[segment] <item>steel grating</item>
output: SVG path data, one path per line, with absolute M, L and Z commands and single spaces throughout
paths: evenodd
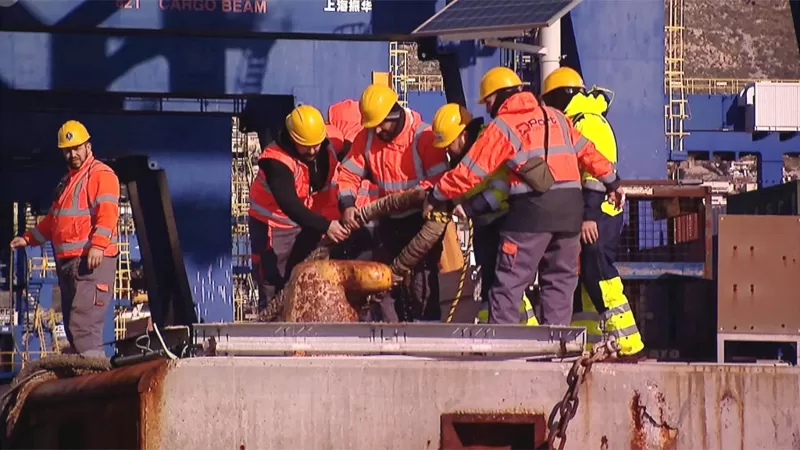
M 411 35 L 424 36 L 464 35 L 464 37 L 478 37 L 473 35 L 481 34 L 485 37 L 509 37 L 522 32 L 550 25 L 573 9 L 582 0 L 494 0 L 490 2 L 483 0 L 455 0 L 413 31 Z
M 220 323 L 218 324 L 194 324 L 194 345 L 201 346 L 207 355 L 228 356 L 274 356 L 301 352 L 313 354 L 382 355 L 386 354 L 420 356 L 473 356 L 511 358 L 554 358 L 579 355 L 583 351 L 586 340 L 586 330 L 582 327 L 503 325 L 475 325 L 428 323 L 393 324 L 377 323 Z

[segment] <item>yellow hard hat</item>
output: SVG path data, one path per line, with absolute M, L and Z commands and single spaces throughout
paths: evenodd
M 508 68 L 500 66 L 489 70 L 483 77 L 480 84 L 479 103 L 483 103 L 486 98 L 497 91 L 502 89 L 526 85 L 530 83 L 523 82 L 515 72 Z
M 571 68 L 567 67 L 560 67 L 548 75 L 545 79 L 543 85 L 542 95 L 546 94 L 556 89 L 568 87 L 575 88 L 585 88 L 584 81 L 578 72 Z
M 58 148 L 62 149 L 74 147 L 81 145 L 89 141 L 90 137 L 88 131 L 84 125 L 76 120 L 71 120 L 64 123 L 58 131 Z
M 468 123 L 472 120 L 472 116 L 467 109 L 460 105 L 455 103 L 448 103 L 438 109 L 433 118 L 432 125 L 432 129 L 436 136 L 433 145 L 438 148 L 445 148 L 455 141 L 456 139 L 465 128 Z
M 361 114 L 361 125 L 365 128 L 373 128 L 377 126 L 386 119 L 398 99 L 398 94 L 394 92 L 391 88 L 385 85 L 375 84 L 371 84 L 362 93 L 359 103 L 359 107 Z
M 326 137 L 326 126 L 321 112 L 315 108 L 309 105 L 301 105 L 297 107 L 286 117 L 285 124 L 291 138 L 296 144 L 306 146 L 314 146 L 320 144 Z

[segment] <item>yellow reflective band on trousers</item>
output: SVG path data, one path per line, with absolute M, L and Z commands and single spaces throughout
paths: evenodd
M 520 310 L 521 314 L 521 323 L 530 326 L 540 325 L 535 315 L 534 309 L 532 304 L 525 293 L 523 296 L 523 301 L 522 301 Z
M 603 331 L 616 339 L 620 346 L 620 355 L 630 355 L 640 352 L 644 347 L 641 335 L 637 326 L 628 301 L 623 291 L 623 285 L 619 276 L 608 280 L 603 280 L 599 282 L 604 304 L 609 309 L 601 315 L 597 313 L 585 288 L 581 284 L 581 300 L 582 312 L 573 313 L 572 325 L 585 327 L 587 331 L 587 349 L 602 339 Z M 604 325 L 605 331 L 600 328 L 601 321 Z
M 521 316 L 520 320 L 520 324 L 531 326 L 539 326 L 532 304 L 525 293 L 520 306 L 520 312 Z M 484 304 L 479 311 L 477 315 L 478 323 L 488 323 L 488 305 L 485 301 Z

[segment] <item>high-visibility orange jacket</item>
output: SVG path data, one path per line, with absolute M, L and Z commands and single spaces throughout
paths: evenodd
M 85 256 L 92 247 L 103 250 L 105 256 L 112 257 L 118 255 L 117 240 L 117 226 L 119 215 L 119 206 L 120 186 L 118 178 L 110 167 L 90 156 L 79 169 L 70 171 L 59 185 L 59 193 L 46 217 L 31 231 L 25 233 L 23 237 L 30 245 L 40 245 L 45 242 L 52 241 L 56 258 L 61 259 Z
M 468 153 L 454 169 L 446 173 L 438 182 L 433 190 L 431 203 L 439 203 L 460 197 L 505 163 L 512 172 L 509 181 L 509 215 L 514 208 L 514 198 L 527 197 L 524 201 L 517 201 L 519 208 L 529 208 L 530 213 L 522 220 L 505 219 L 513 226 L 526 227 L 523 222 L 538 221 L 541 226 L 533 225 L 528 231 L 573 231 L 576 222 L 579 229 L 582 218 L 581 167 L 610 188 L 616 188 L 619 182 L 611 162 L 602 155 L 591 142 L 584 138 L 561 112 L 549 107 L 543 107 L 531 93 L 524 92 L 513 95 L 502 104 L 495 119 L 486 127 Z M 544 158 L 545 120 L 544 108 L 549 122 L 549 144 L 547 161 L 555 183 L 545 194 L 536 193 L 516 174 L 518 169 L 531 158 Z M 545 223 L 554 219 L 542 216 L 558 216 L 564 209 L 569 209 L 569 213 L 556 223 Z
M 328 119 L 331 125 L 336 127 L 342 132 L 344 143 L 342 153 L 348 153 L 355 138 L 363 128 L 361 125 L 361 116 L 358 101 L 349 99 L 331 105 L 328 110 Z M 378 186 L 367 179 L 363 179 L 356 195 L 355 207 L 362 207 L 378 198 Z M 340 160 L 344 159 L 345 154 L 340 154 Z
M 339 129 L 343 135 L 344 139 L 352 143 L 359 132 L 363 129 L 361 125 L 361 116 L 358 101 L 349 99 L 331 105 L 328 110 L 328 122 Z
M 330 124 L 326 124 L 326 138 L 329 144 L 335 151 L 339 160 L 343 159 L 344 155 L 343 153 L 346 148 L 345 143 L 345 138 L 341 130 L 337 126 Z
M 296 193 L 298 197 L 308 209 L 323 216 L 329 220 L 336 220 L 341 216 L 337 206 L 337 199 L 336 190 L 332 183 L 338 162 L 336 149 L 327 139 L 322 150 L 328 153 L 329 169 L 325 186 L 322 190 L 312 193 L 308 166 L 289 154 L 276 143 L 269 145 L 257 159 L 274 159 L 287 166 L 294 175 Z M 264 171 L 260 170 L 251 185 L 250 190 L 250 204 L 249 215 L 275 228 L 293 228 L 299 226 L 295 222 L 288 218 L 279 206 L 268 185 Z
M 403 128 L 392 142 L 385 142 L 378 138 L 373 129 L 364 129 L 357 135 L 347 158 L 340 164 L 337 174 L 337 183 L 339 190 L 339 203 L 342 208 L 354 206 L 358 190 L 365 178 L 377 184 L 379 197 L 417 187 L 429 186 L 436 182 L 448 168 L 445 149 L 440 149 L 433 146 L 434 134 L 428 125 L 422 122 L 418 114 L 406 109 L 406 120 Z

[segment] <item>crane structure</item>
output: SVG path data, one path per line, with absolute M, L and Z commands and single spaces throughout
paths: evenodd
M 669 145 L 670 154 L 677 153 L 683 153 L 684 149 L 683 145 L 684 139 L 688 134 L 684 129 L 684 122 L 688 117 L 687 88 L 684 77 L 684 30 L 683 17 L 684 11 L 683 0 L 667 0 L 665 24 L 665 74 L 664 79 L 667 102 L 665 106 L 665 135 Z

